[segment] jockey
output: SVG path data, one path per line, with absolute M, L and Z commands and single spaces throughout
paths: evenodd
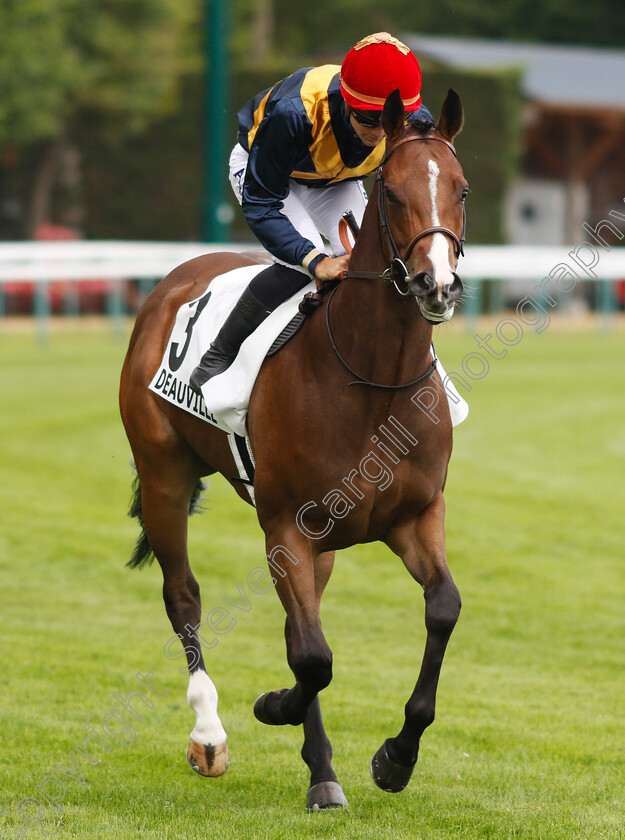
M 344 211 L 352 209 L 359 226 L 368 200 L 362 181 L 380 165 L 385 152 L 385 136 L 379 120 L 387 97 L 398 88 L 403 101 L 407 119 L 432 120 L 430 112 L 421 104 L 421 71 L 416 58 L 407 46 L 383 31 L 369 36 L 352 47 L 341 66 L 329 65 L 299 70 L 249 101 L 238 113 L 239 133 L 230 158 L 230 180 L 251 230 L 276 262 L 253 277 L 190 379 L 191 387 L 198 392 L 207 380 L 229 368 L 242 343 L 272 311 L 310 282 L 311 275 L 318 281 L 340 279 L 350 260 L 338 237 L 338 224 Z M 332 256 L 326 254 L 322 235 L 329 241 Z

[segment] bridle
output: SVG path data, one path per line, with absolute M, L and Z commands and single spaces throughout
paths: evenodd
M 398 148 L 410 142 L 419 141 L 433 141 L 445 144 L 456 158 L 456 150 L 450 142 L 444 139 L 431 136 L 411 136 L 400 141 L 385 156 L 377 170 L 375 180 L 377 187 L 377 205 L 379 225 L 378 229 L 383 249 L 385 243 L 390 259 L 390 266 L 382 272 L 352 271 L 345 272 L 345 279 L 353 278 L 368 279 L 380 278 L 393 283 L 400 294 L 406 296 L 412 293 L 405 287 L 411 280 L 406 264 L 416 244 L 427 236 L 440 233 L 449 238 L 454 244 L 457 258 L 464 255 L 464 248 L 466 228 L 466 209 L 463 202 L 462 227 L 460 237 L 452 230 L 443 226 L 431 226 L 422 230 L 413 237 L 402 257 L 394 239 L 388 218 L 387 197 L 387 189 L 383 175 L 383 168 Z M 399 286 L 399 282 L 404 282 L 404 289 Z
M 401 289 L 397 282 L 401 281 L 406 285 L 410 283 L 410 277 L 406 264 L 417 242 L 429 235 L 441 233 L 449 238 L 454 244 L 457 257 L 464 256 L 464 248 L 466 228 L 466 210 L 463 202 L 463 217 L 460 237 L 452 230 L 443 226 L 431 226 L 417 233 L 410 242 L 402 259 L 395 242 L 388 218 L 387 203 L 387 188 L 384 182 L 383 173 L 384 166 L 399 147 L 409 142 L 418 141 L 432 141 L 444 143 L 456 157 L 455 147 L 446 139 L 429 136 L 411 136 L 399 142 L 385 156 L 376 173 L 378 219 L 379 223 L 378 232 L 384 250 L 383 236 L 391 261 L 390 266 L 382 272 L 348 271 L 344 272 L 344 278 L 375 279 L 383 279 L 394 284 L 398 292 L 404 296 L 411 294 L 410 288 Z M 332 349 L 343 366 L 356 379 L 348 385 L 362 385 L 394 391 L 414 386 L 430 377 L 436 368 L 437 359 L 432 346 L 433 360 L 426 372 L 416 379 L 400 385 L 388 385 L 371 381 L 357 373 L 341 355 L 335 343 L 330 324 L 330 305 L 333 297 L 339 286 L 335 286 L 329 297 L 326 306 L 326 328 Z

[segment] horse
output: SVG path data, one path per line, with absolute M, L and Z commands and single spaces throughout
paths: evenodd
M 332 679 L 332 654 L 321 628 L 319 607 L 338 549 L 380 540 L 396 554 L 424 591 L 427 634 L 422 664 L 398 735 L 386 739 L 371 761 L 372 780 L 383 790 L 397 792 L 407 786 L 417 759 L 421 734 L 434 721 L 436 690 L 446 646 L 459 614 L 461 599 L 446 562 L 443 494 L 452 447 L 452 426 L 443 384 L 432 359 L 432 328 L 450 318 L 463 287 L 456 270 L 463 247 L 467 185 L 452 142 L 464 123 L 460 97 L 450 89 L 436 123 L 408 124 L 397 90 L 387 99 L 381 117 L 387 143 L 345 276 L 282 349 L 263 362 L 249 401 L 247 429 L 255 461 L 254 489 L 257 517 L 266 539 L 268 586 L 274 586 L 286 613 L 285 630 L 287 660 L 295 679 L 294 686 L 262 693 L 253 706 L 256 718 L 267 725 L 303 725 L 303 758 L 311 772 L 306 808 L 314 810 L 348 805 L 331 763 L 332 748 L 322 722 L 319 695 Z M 196 716 L 186 756 L 194 771 L 207 777 L 223 775 L 230 763 L 226 735 L 217 712 L 218 693 L 205 668 L 200 641 L 201 613 L 200 591 L 187 555 L 187 525 L 206 475 L 221 472 L 244 501 L 250 502 L 223 431 L 173 405 L 147 388 L 161 361 L 179 306 L 202 295 L 213 278 L 235 268 L 254 264 L 257 257 L 223 252 L 198 257 L 175 268 L 147 298 L 138 315 L 121 375 L 120 410 L 137 471 L 132 509 L 142 528 L 130 566 L 139 566 L 155 556 L 162 568 L 165 609 L 187 656 L 189 675 L 187 699 Z

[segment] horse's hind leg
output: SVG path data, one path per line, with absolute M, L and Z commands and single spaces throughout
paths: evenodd
M 390 548 L 400 555 L 409 572 L 423 587 L 426 604 L 425 617 L 427 636 L 421 668 L 415 688 L 405 708 L 405 723 L 396 738 L 388 738 L 372 759 L 371 771 L 374 782 L 382 789 L 391 792 L 398 792 L 407 785 L 418 757 L 419 744 L 422 733 L 434 721 L 436 693 L 441 668 L 447 644 L 457 620 L 461 605 L 460 596 L 447 566 L 445 551 L 444 520 L 444 501 L 441 493 L 414 521 L 390 532 L 386 541 Z
M 331 808 L 345 807 L 349 804 L 335 773 L 331 765 L 332 753 L 331 744 L 325 731 L 322 719 L 319 697 L 318 694 L 309 705 L 303 725 L 305 738 L 301 756 L 309 767 L 311 774 L 306 806 L 308 810 L 321 810 Z
M 177 451 L 165 455 L 161 452 L 148 459 L 137 459 L 137 469 L 141 484 L 143 521 L 148 541 L 158 560 L 163 573 L 163 596 L 169 619 L 184 648 L 187 657 L 189 676 L 187 699 L 196 714 L 196 724 L 190 735 L 187 758 L 192 768 L 202 776 L 219 776 L 225 772 L 229 763 L 226 735 L 217 713 L 218 694 L 206 671 L 198 637 L 201 620 L 201 604 L 199 587 L 189 565 L 187 551 L 187 524 L 190 500 L 199 478 L 198 469 L 190 455 Z

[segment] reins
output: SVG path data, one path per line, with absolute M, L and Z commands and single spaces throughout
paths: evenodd
M 431 364 L 427 371 L 422 375 L 413 381 L 399 385 L 388 385 L 371 381 L 357 373 L 346 361 L 342 356 L 339 351 L 334 340 L 330 323 L 330 306 L 334 295 L 340 286 L 336 286 L 331 292 L 327 301 L 325 315 L 326 325 L 328 337 L 332 348 L 336 356 L 346 370 L 357 379 L 349 384 L 350 387 L 354 385 L 365 385 L 386 390 L 401 390 L 415 385 L 428 378 L 436 369 L 437 359 L 435 355 Z

